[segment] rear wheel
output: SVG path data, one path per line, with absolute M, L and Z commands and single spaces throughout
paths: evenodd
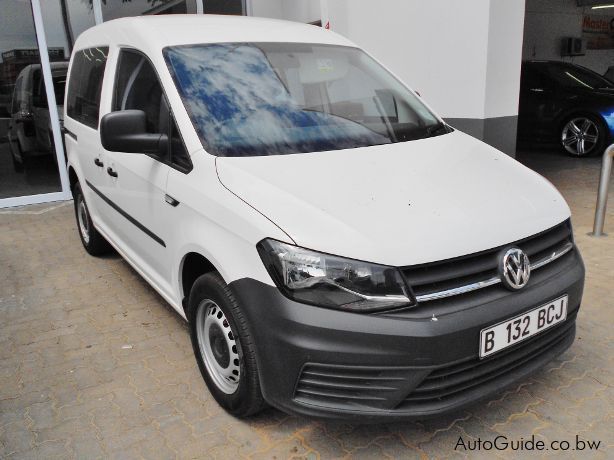
M 239 417 L 247 417 L 260 411 L 265 405 L 260 388 L 255 347 L 248 329 L 247 321 L 231 290 L 217 273 L 213 272 L 201 276 L 195 282 L 190 292 L 188 316 L 192 345 L 199 368 L 209 390 L 220 406 L 233 415 Z
M 97 256 L 103 255 L 111 251 L 111 246 L 104 238 L 94 227 L 91 218 L 80 184 L 78 182 L 73 189 L 75 211 L 79 236 L 85 249 L 90 255 Z
M 567 153 L 573 156 L 582 157 L 602 153 L 605 147 L 606 137 L 606 130 L 601 120 L 596 116 L 589 114 L 577 115 L 568 119 L 563 125 L 560 136 L 561 145 Z
M 13 166 L 15 172 L 20 173 L 24 172 L 24 160 L 23 162 L 24 157 L 19 145 L 19 141 L 11 141 L 9 137 L 9 143 Z M 19 158 L 17 157 L 19 153 Z

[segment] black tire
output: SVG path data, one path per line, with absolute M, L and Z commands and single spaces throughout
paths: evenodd
M 241 418 L 251 416 L 262 410 L 266 405 L 262 396 L 256 359 L 256 352 L 246 319 L 231 290 L 218 273 L 212 272 L 201 276 L 196 280 L 190 292 L 188 306 L 188 316 L 190 332 L 195 357 L 204 380 L 210 392 L 221 407 L 234 416 Z M 224 391 L 220 385 L 216 383 L 215 370 L 209 371 L 205 363 L 206 357 L 201 347 L 204 331 L 203 323 L 199 319 L 199 311 L 201 316 L 211 312 L 227 320 L 225 333 L 230 332 L 230 337 L 236 345 L 236 350 L 230 359 L 238 357 L 239 377 L 228 384 L 236 386 L 231 394 L 228 388 Z M 214 353 L 212 342 L 206 341 L 210 353 Z M 210 331 L 209 336 L 214 336 Z
M 608 131 L 606 126 L 601 117 L 590 113 L 578 113 L 566 118 L 560 126 L 559 133 L 559 140 L 562 150 L 569 155 L 575 157 L 585 157 L 599 155 L 604 152 L 608 138 Z M 572 136 L 579 136 L 581 133 L 574 133 L 570 126 L 571 122 L 581 129 L 586 122 L 588 132 L 584 133 L 585 136 L 596 137 L 596 142 L 587 142 L 585 150 L 580 149 L 577 143 Z M 572 145 L 566 145 L 566 139 L 570 140 Z
M 73 188 L 74 206 L 77 225 L 77 230 L 85 250 L 92 256 L 100 256 L 108 253 L 112 251 L 112 247 L 95 228 L 92 222 L 91 217 L 80 185 L 78 182 Z

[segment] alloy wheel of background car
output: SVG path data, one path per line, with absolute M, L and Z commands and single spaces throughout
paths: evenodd
M 601 132 L 600 128 L 596 122 L 587 116 L 581 116 L 570 119 L 564 126 L 561 135 L 561 141 L 564 148 L 568 153 L 574 156 L 587 156 L 597 151 L 598 147 L 601 143 Z
M 212 379 L 219 389 L 227 394 L 232 394 L 238 389 L 240 374 L 239 357 L 234 333 L 231 328 L 228 320 L 223 312 L 215 302 L 209 299 L 204 299 L 199 306 L 196 318 L 196 329 L 200 351 L 205 365 Z

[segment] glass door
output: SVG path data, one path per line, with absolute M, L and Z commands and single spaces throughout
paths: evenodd
M 67 187 L 64 156 L 58 116 L 58 105 L 63 103 L 64 84 L 69 55 L 63 46 L 47 48 L 42 32 L 37 35 L 38 23 L 41 24 L 40 4 L 32 5 L 30 1 L 18 0 L 3 0 L 0 18 L 0 207 L 66 199 L 70 197 Z

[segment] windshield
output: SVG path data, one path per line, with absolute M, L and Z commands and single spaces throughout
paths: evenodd
M 551 76 L 560 84 L 567 87 L 577 87 L 591 89 L 595 89 L 614 88 L 614 84 L 598 74 L 585 68 L 574 65 L 555 65 L 551 67 L 550 72 Z
M 339 46 L 286 43 L 226 43 L 220 44 L 177 46 L 165 48 L 164 55 L 187 110 L 205 148 L 209 153 L 220 156 L 253 156 L 336 150 L 413 140 L 447 133 L 450 129 L 444 125 L 426 108 L 422 102 L 372 59 L 359 49 Z

